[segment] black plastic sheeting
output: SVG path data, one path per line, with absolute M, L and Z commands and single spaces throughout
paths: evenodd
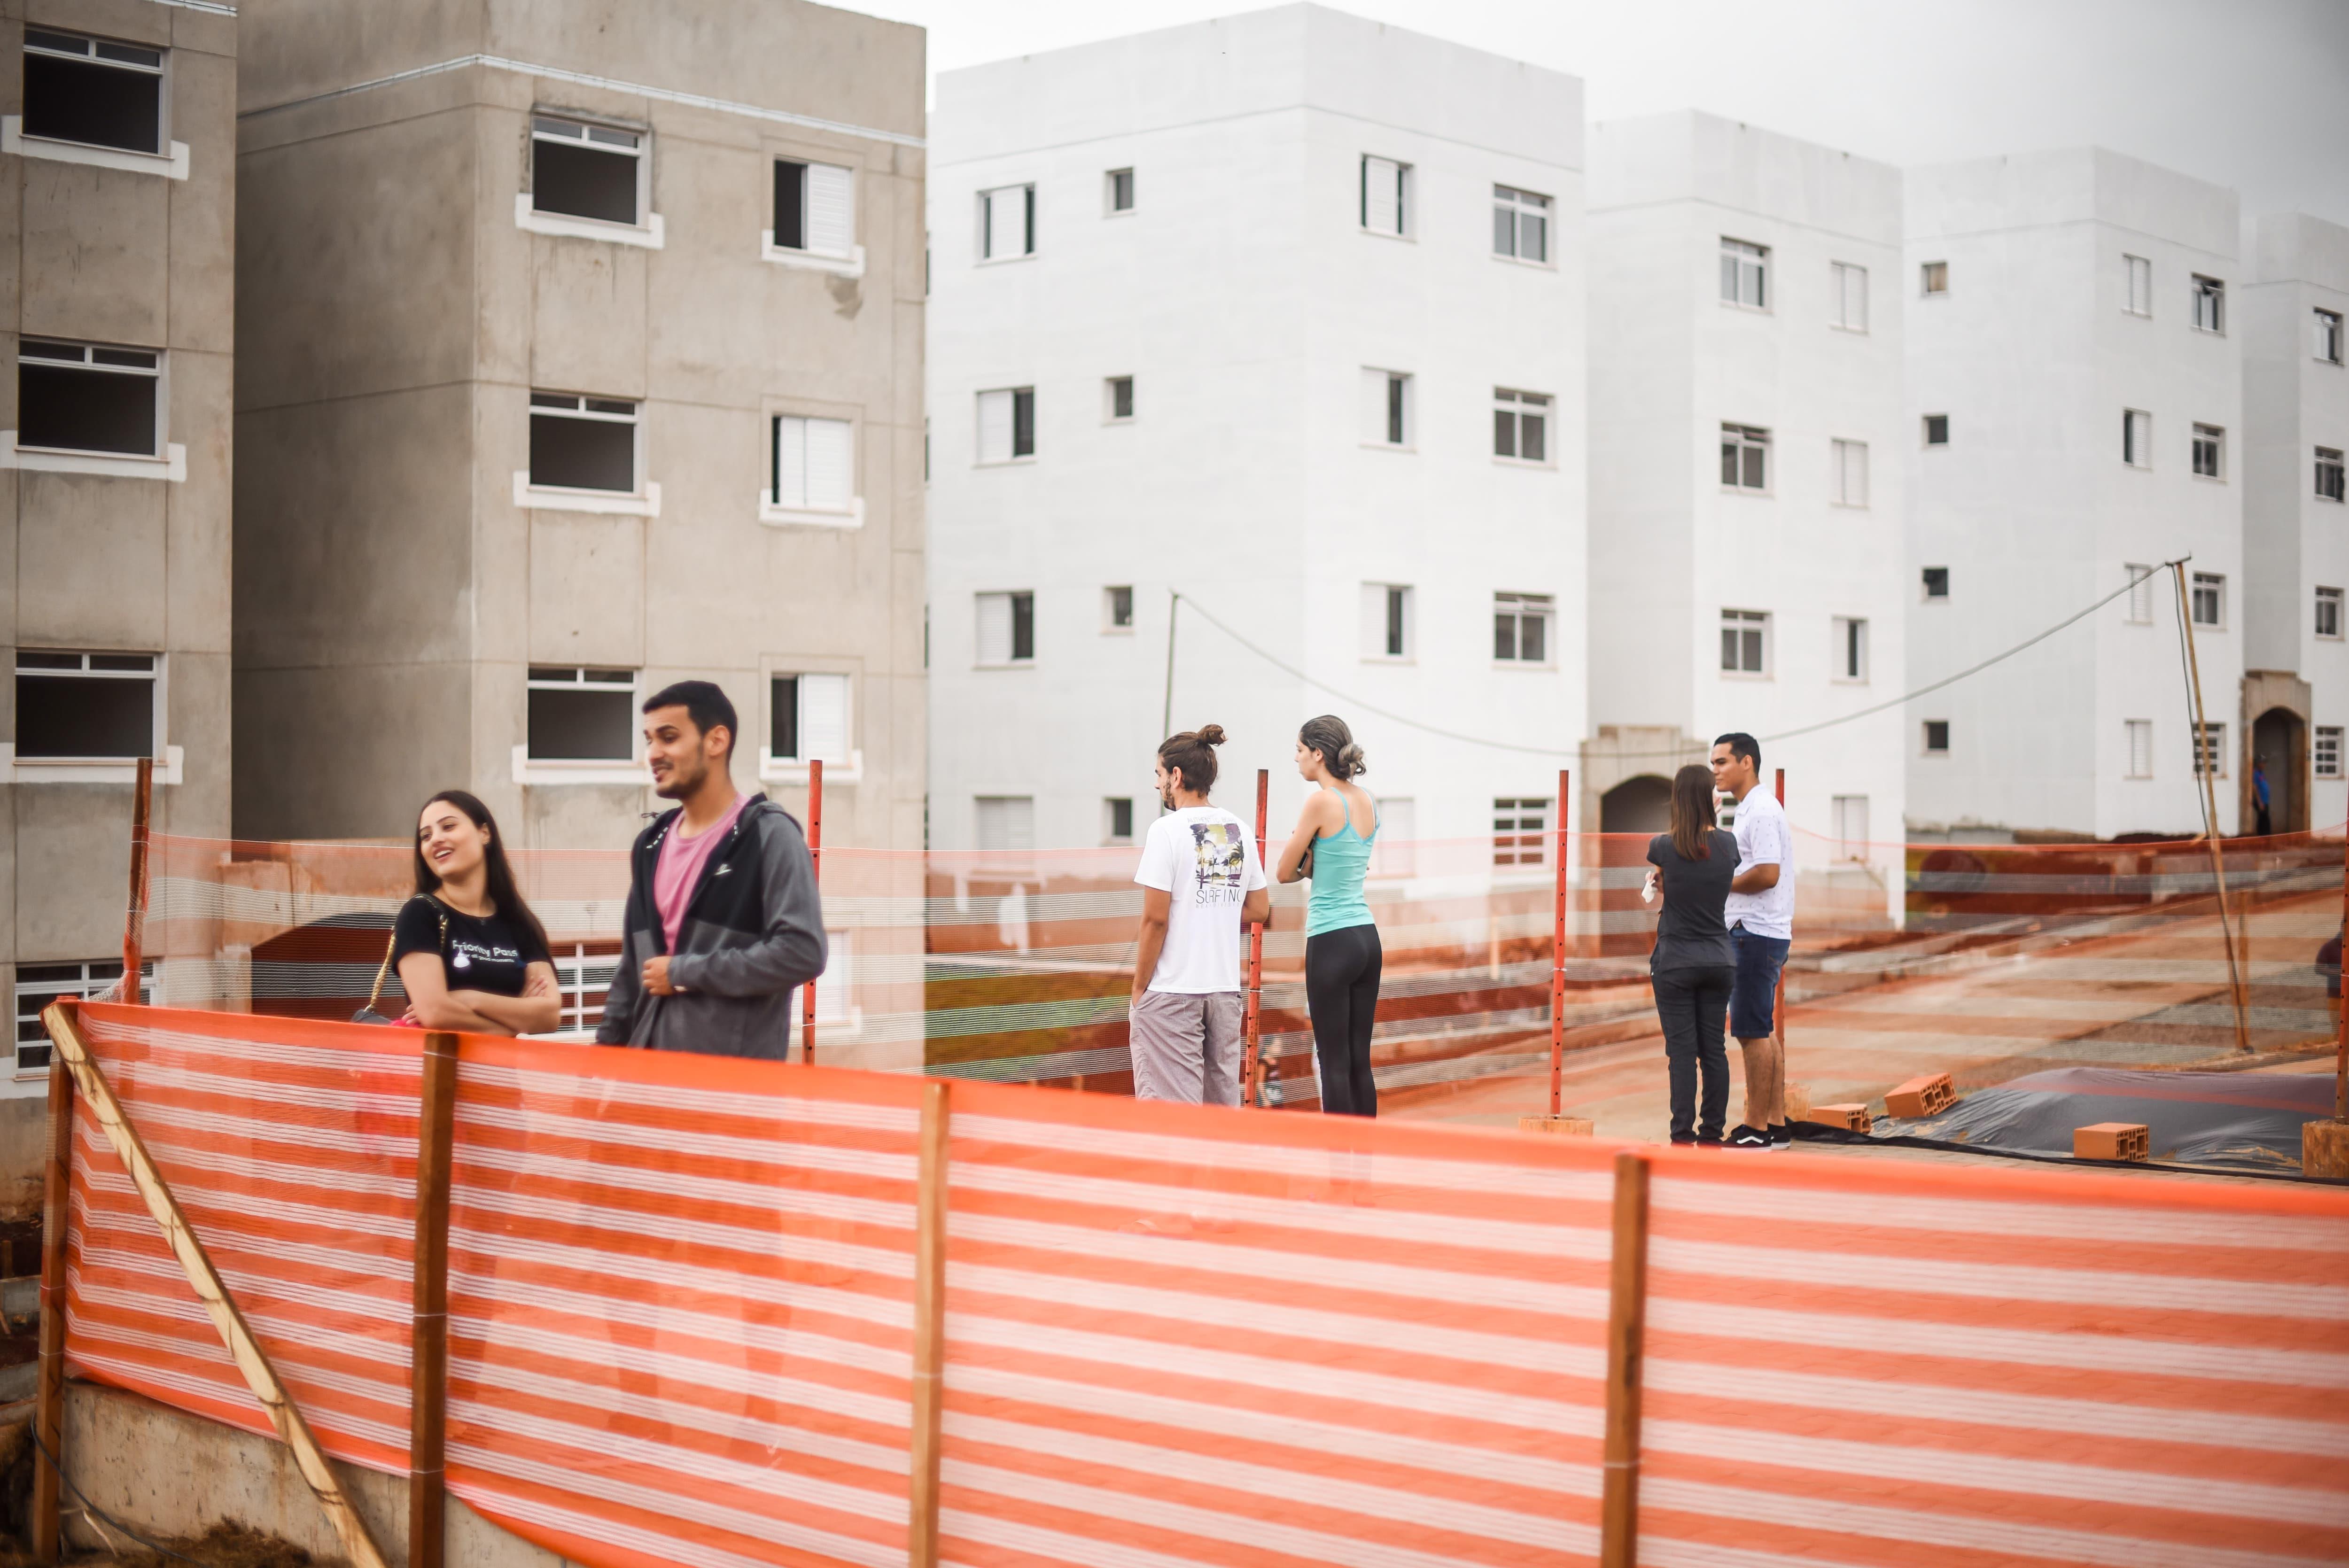
M 2334 1080 L 2331 1073 L 2186 1072 L 2071 1068 L 2033 1074 L 1968 1094 L 1939 1116 L 1919 1119 L 1880 1119 L 1870 1136 L 2037 1157 L 2071 1157 L 2075 1128 L 2099 1122 L 2141 1123 L 2147 1127 L 2152 1161 L 2228 1170 L 2296 1174 L 2301 1170 L 2302 1124 L 2333 1113 Z

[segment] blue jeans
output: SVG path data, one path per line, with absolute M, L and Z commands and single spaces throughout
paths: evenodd
M 1730 1006 L 1730 1034 L 1740 1040 L 1766 1038 L 1774 1033 L 1775 987 L 1790 947 L 1789 940 L 1755 934 L 1739 925 L 1730 930 L 1736 956 L 1736 975 Z

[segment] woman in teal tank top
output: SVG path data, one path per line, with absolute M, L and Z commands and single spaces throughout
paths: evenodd
M 1370 1058 L 1382 958 L 1380 938 L 1362 889 L 1378 829 L 1376 802 L 1352 779 L 1366 770 L 1362 750 L 1341 718 L 1324 715 L 1301 727 L 1296 752 L 1299 776 L 1320 788 L 1307 801 L 1278 863 L 1278 878 L 1284 883 L 1311 877 L 1307 924 L 1306 980 L 1322 1109 L 1330 1114 L 1376 1115 L 1376 1096 Z

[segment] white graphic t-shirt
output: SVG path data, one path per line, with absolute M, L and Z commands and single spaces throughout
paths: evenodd
M 1209 806 L 1188 808 L 1159 817 L 1148 830 L 1135 882 L 1170 893 L 1169 926 L 1149 990 L 1175 993 L 1236 992 L 1242 988 L 1240 953 L 1243 908 L 1247 893 L 1268 885 L 1253 841 L 1241 821 L 1229 812 Z

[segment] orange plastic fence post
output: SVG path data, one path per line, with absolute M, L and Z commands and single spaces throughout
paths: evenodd
M 1640 1154 L 1627 1150 L 1615 1156 L 1599 1556 L 1601 1568 L 1634 1568 L 1637 1562 L 1638 1485 L 1643 1376 L 1645 1274 L 1649 1211 L 1649 1163 Z
M 1569 830 L 1568 817 L 1570 770 L 1559 769 L 1557 805 L 1557 854 L 1553 916 L 1553 971 L 1551 978 L 1551 1040 L 1548 1114 L 1554 1117 L 1561 1113 L 1568 892 Z
M 820 895 L 821 872 L 823 799 L 823 759 L 812 758 L 809 764 L 809 819 L 806 833 L 813 877 Z M 812 978 L 804 987 L 802 1064 L 812 1064 L 814 1058 L 816 1019 L 816 980 Z
M 143 965 L 143 929 L 148 891 L 148 862 L 151 804 L 153 759 L 148 756 L 137 758 L 131 829 L 129 889 L 123 942 L 124 976 L 120 990 L 120 1000 L 127 1005 L 137 1005 L 142 1001 L 140 977 Z
M 1782 1079 L 1785 1037 L 1785 966 L 1782 963 L 1775 984 L 1774 994 L 1774 1036 L 1778 1047 Z M 1782 766 L 1775 771 L 1775 790 L 1777 802 L 1783 810 L 1785 799 L 1785 770 Z M 1793 868 L 1784 868 L 1786 873 L 1791 874 Z M 1791 832 L 1788 841 L 1791 847 Z
M 412 1277 L 410 1463 L 409 1501 L 409 1568 L 441 1568 L 445 1559 L 445 1460 L 448 1342 L 448 1268 L 458 1036 L 436 1031 L 424 1037 L 419 1093 Z
M 1265 927 L 1264 923 L 1251 923 L 1247 965 L 1241 1093 L 1244 1106 L 1259 1105 L 1261 970 Z M 1259 769 L 1257 776 L 1256 845 L 1260 866 L 1265 860 L 1268 810 L 1268 769 Z
M 931 1079 L 925 1083 L 919 1122 L 909 1466 L 908 1568 L 935 1568 L 938 1561 L 947 1222 L 951 1103 L 947 1080 Z
M 61 1054 L 53 1047 L 48 1092 L 48 1144 L 45 1173 L 44 1230 L 39 1294 L 38 1359 L 35 1430 L 42 1446 L 36 1453 L 31 1528 L 34 1555 L 42 1562 L 57 1562 L 61 1554 L 60 1473 L 49 1456 L 61 1458 L 67 1316 L 67 1275 L 75 1091 L 74 1079 Z

